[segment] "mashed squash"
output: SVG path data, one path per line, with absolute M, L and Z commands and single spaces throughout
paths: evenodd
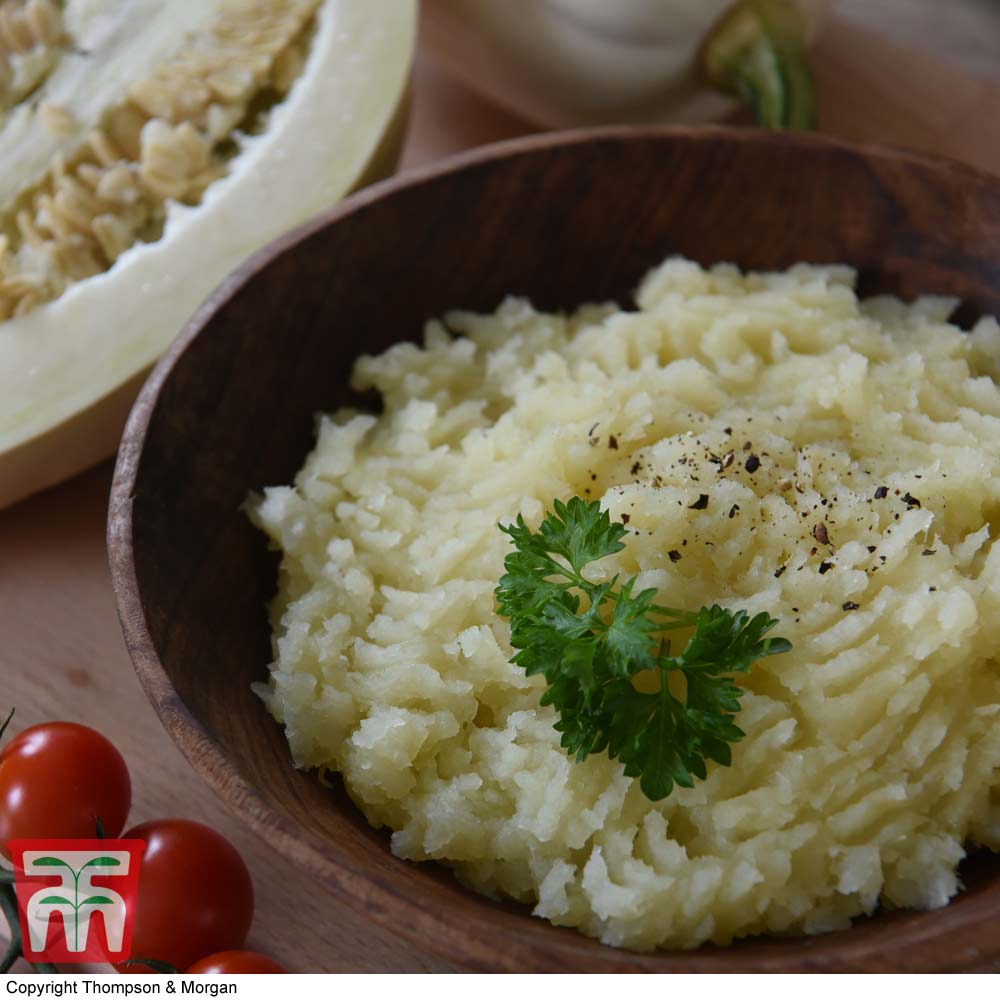
M 511 297 L 491 316 L 454 313 L 427 326 L 424 345 L 402 344 L 357 362 L 354 384 L 383 394 L 383 415 L 341 413 L 320 419 L 317 444 L 292 486 L 270 488 L 250 502 L 252 517 L 284 555 L 273 609 L 274 663 L 260 694 L 285 729 L 297 765 L 337 771 L 371 823 L 391 827 L 393 851 L 404 858 L 441 860 L 483 893 L 529 902 L 537 915 L 623 947 L 686 947 L 761 932 L 819 932 L 841 927 L 877 906 L 940 907 L 960 889 L 955 867 L 972 844 L 1000 850 L 1000 393 L 996 381 L 1000 326 L 987 318 L 970 335 L 947 323 L 951 300 L 858 300 L 849 268 L 798 266 L 783 274 L 747 274 L 671 258 L 642 281 L 636 312 L 608 304 L 553 316 Z M 520 514 L 535 528 L 554 498 L 593 497 L 629 528 L 625 550 L 595 565 L 605 574 L 636 575 L 664 604 L 690 608 L 712 603 L 774 615 L 793 651 L 758 662 L 746 676 L 732 767 L 709 765 L 708 779 L 653 804 L 605 753 L 575 764 L 560 750 L 552 709 L 538 706 L 545 682 L 510 664 L 509 625 L 496 614 L 493 595 L 510 542 L 496 527 Z

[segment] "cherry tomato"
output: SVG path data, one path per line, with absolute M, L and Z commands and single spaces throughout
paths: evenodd
M 104 737 L 89 727 L 69 722 L 51 722 L 29 727 L 0 749 L 0 852 L 9 857 L 7 842 L 12 839 L 30 837 L 63 838 L 92 838 L 96 836 L 98 817 L 107 836 L 116 837 L 124 826 L 131 803 L 131 787 L 128 770 L 120 752 Z
M 211 955 L 198 961 L 186 971 L 190 974 L 265 974 L 286 973 L 285 969 L 269 957 L 250 951 L 227 951 Z
M 203 824 L 183 819 L 167 819 L 140 824 L 123 835 L 127 838 L 137 838 L 147 842 L 141 865 L 131 952 L 132 957 L 153 959 L 183 970 L 205 956 L 240 948 L 246 939 L 253 917 L 253 889 L 250 875 L 239 853 L 223 836 Z M 152 972 L 147 966 L 118 966 L 120 972 Z

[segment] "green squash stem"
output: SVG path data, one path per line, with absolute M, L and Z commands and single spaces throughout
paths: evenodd
M 765 128 L 809 130 L 815 127 L 815 104 L 812 74 L 809 66 L 806 40 L 807 26 L 803 12 L 793 0 L 740 0 L 720 21 L 706 39 L 701 52 L 701 67 L 711 85 L 742 98 L 751 106 L 757 124 Z

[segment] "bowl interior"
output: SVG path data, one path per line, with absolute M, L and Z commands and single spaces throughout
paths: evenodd
M 910 297 L 929 292 L 959 296 L 964 319 L 1000 310 L 1000 182 L 957 165 L 887 150 L 861 149 L 815 139 L 718 129 L 678 130 L 655 128 L 537 137 L 474 154 L 445 169 L 373 188 L 258 255 L 212 297 L 157 369 L 134 410 L 118 462 L 109 531 L 112 565 L 126 637 L 137 669 L 169 731 L 230 804 L 260 831 L 374 918 L 469 967 L 501 969 L 841 969 L 962 967 L 1000 952 L 1000 865 L 988 858 L 968 869 L 968 890 L 941 913 L 878 915 L 847 932 L 810 939 L 751 941 L 733 949 L 647 956 L 618 952 L 468 893 L 441 869 L 398 862 L 345 796 L 292 769 L 282 733 L 249 689 L 265 676 L 270 652 L 265 605 L 275 590 L 276 558 L 239 508 L 251 489 L 290 481 L 312 444 L 314 414 L 356 401 L 346 384 L 355 357 L 419 335 L 424 320 L 453 307 L 492 310 L 507 292 L 522 294 L 551 309 L 607 298 L 627 302 L 642 273 L 671 253 L 682 253 L 706 265 L 723 259 L 750 268 L 784 268 L 798 261 L 851 263 L 860 270 L 862 290 Z

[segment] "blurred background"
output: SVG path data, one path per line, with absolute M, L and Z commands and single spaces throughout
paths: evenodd
M 724 120 L 749 123 L 751 115 L 713 94 L 695 100 L 673 99 L 645 108 L 639 100 L 601 108 L 601 93 L 620 85 L 637 53 L 658 52 L 662 63 L 690 60 L 695 41 L 728 5 L 724 0 L 695 4 L 674 0 L 633 0 L 614 6 L 614 20 L 589 22 L 590 36 L 610 41 L 588 65 L 573 42 L 581 26 L 566 13 L 589 8 L 585 0 L 546 0 L 557 14 L 529 26 L 534 32 L 546 27 L 564 52 L 548 76 L 557 80 L 568 73 L 595 81 L 585 87 L 576 79 L 576 109 L 561 100 L 558 84 L 546 87 L 533 72 L 544 56 L 517 57 L 517 49 L 528 42 L 487 12 L 504 5 L 464 0 L 425 0 L 421 14 L 421 40 L 415 67 L 413 117 L 402 164 L 404 169 L 472 145 L 548 127 L 622 120 Z M 849 138 L 883 142 L 943 153 L 989 169 L 1000 170 L 1000 3 L 987 0 L 801 0 L 811 21 L 809 62 L 815 79 L 818 130 Z M 660 40 L 648 27 L 666 21 L 673 26 Z M 519 18 L 528 5 L 513 4 Z M 680 54 L 669 49 L 681 37 Z M 517 83 L 527 75 L 534 86 Z M 678 29 L 687 11 L 691 21 Z M 616 54 L 612 42 L 622 42 Z

